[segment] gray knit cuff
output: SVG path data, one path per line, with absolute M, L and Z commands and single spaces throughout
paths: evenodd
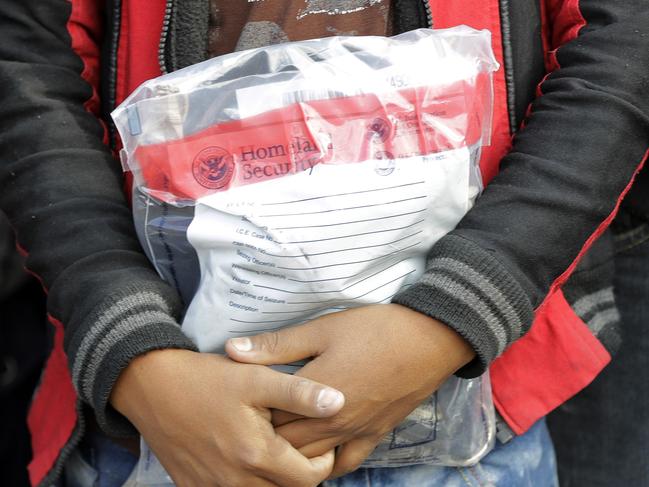
M 122 370 L 137 356 L 153 350 L 170 348 L 196 350 L 195 346 L 182 332 L 176 320 L 180 306 L 177 296 L 161 283 L 158 287 L 149 283 L 150 290 L 123 289 L 119 298 L 112 296 L 79 326 L 83 333 L 76 333 L 66 347 L 69 358 L 73 383 L 81 400 L 91 405 L 101 428 L 112 436 L 130 436 L 138 433 L 127 419 L 112 408 L 108 402 L 113 387 Z
M 480 375 L 496 357 L 503 353 L 506 347 L 525 333 L 533 322 L 533 306 L 520 285 L 493 255 L 465 238 L 449 234 L 434 246 L 429 256 L 427 270 L 418 283 L 394 297 L 393 302 L 406 306 L 441 321 L 455 330 L 473 347 L 477 355 L 476 359 L 459 371 L 457 375 L 468 378 Z

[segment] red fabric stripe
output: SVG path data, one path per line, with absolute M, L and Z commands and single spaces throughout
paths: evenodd
M 32 403 L 28 417 L 28 425 L 31 432 L 32 447 L 34 451 L 34 456 L 28 468 L 31 483 L 34 487 L 41 482 L 53 466 L 62 448 L 69 440 L 76 424 L 76 393 L 72 385 L 68 367 L 68 361 L 63 349 L 63 326 L 61 322 L 48 315 L 49 320 L 55 329 L 53 349 L 47 361 L 42 377 L 42 382 Z
M 161 73 L 158 61 L 158 49 L 164 16 L 165 1 L 137 0 L 124 0 L 122 4 L 122 13 L 120 34 L 118 50 L 118 75 L 116 87 L 116 103 L 120 104 L 133 90 L 146 80 L 159 76 Z
M 544 10 L 547 12 L 548 19 L 547 20 L 551 26 L 551 34 L 547 39 L 549 49 L 546 53 L 546 67 L 550 73 L 560 67 L 557 57 L 557 50 L 565 44 L 576 38 L 581 30 L 587 23 L 581 12 L 579 5 L 579 0 L 547 0 Z
M 504 69 L 500 14 L 498 0 L 455 0 L 451 2 L 447 0 L 430 0 L 435 28 L 448 28 L 462 24 L 470 26 L 476 29 L 488 29 L 492 35 L 492 45 L 495 56 L 501 67 L 494 75 L 494 114 L 492 124 L 491 145 L 483 148 L 480 165 L 484 181 L 486 185 L 498 172 L 500 161 L 509 150 L 511 146 L 511 141 L 507 100 L 507 90 Z
M 18 252 L 21 256 L 26 257 L 28 256 L 28 253 L 26 249 L 20 245 L 20 243 L 16 241 L 16 248 Z
M 551 31 L 549 50 L 555 50 L 577 37 L 580 30 L 586 25 L 586 21 L 580 9 L 579 0 L 545 0 L 544 11 L 547 16 L 547 20 L 551 27 Z
M 535 422 L 589 384 L 610 361 L 610 355 L 588 328 L 575 314 L 559 289 L 538 313 L 531 331 L 522 339 L 512 345 L 504 355 L 492 364 L 490 370 L 494 402 L 500 413 L 515 433 L 521 434 L 528 430 Z
M 103 8 L 102 2 L 91 0 L 68 0 L 71 4 L 72 11 L 67 25 L 67 29 L 70 35 L 72 48 L 82 61 L 84 68 L 80 76 L 92 86 L 92 96 L 83 104 L 86 109 L 98 117 L 104 129 L 104 143 L 108 144 L 108 129 L 100 118 L 100 101 L 98 91 L 100 80 L 100 57 L 101 51 L 99 45 L 100 40 L 103 33 L 102 22 L 103 17 L 101 9 Z
M 45 285 L 43 279 L 37 274 L 28 268 L 24 266 L 23 268 L 26 273 L 32 276 L 38 281 L 41 286 L 42 289 L 46 295 L 49 294 L 49 291 Z M 22 256 L 27 257 L 28 254 L 25 254 Z
M 117 61 L 116 98 L 117 105 L 124 101 L 140 84 L 161 74 L 158 59 L 158 51 L 164 15 L 165 2 L 161 1 L 139 0 L 123 0 Z M 133 178 L 131 172 L 126 172 L 124 188 L 129 204 L 131 203 Z M 118 139 L 117 143 L 118 149 L 122 144 Z
M 25 266 L 23 266 L 24 271 L 38 280 L 45 294 L 48 294 L 49 292 L 43 281 L 43 279 L 37 274 Z M 19 242 L 16 239 L 15 246 L 17 251 L 23 258 L 27 258 L 29 254 L 25 248 L 21 246 Z
M 549 297 L 560 288 L 565 283 L 576 267 L 581 259 L 596 240 L 601 236 L 611 223 L 615 217 L 624 198 L 631 188 L 636 177 L 643 167 L 649 155 L 649 148 L 641 160 L 627 185 L 619 197 L 614 208 L 608 216 L 597 228 L 584 244 L 581 249 L 578 255 L 571 265 L 553 283 L 548 294 Z M 543 302 L 540 307 L 544 304 Z
M 585 242 L 575 260 L 552 284 L 545 299 L 536 311 L 535 321 L 530 332 L 507 350 L 491 367 L 492 388 L 497 409 L 516 433 L 520 434 L 526 431 L 532 424 L 578 392 L 595 378 L 608 361 L 608 354 L 566 303 L 560 288 L 564 284 L 593 243 L 607 228 L 617 213 L 622 200 L 631 187 L 636 176 L 643 166 L 649 154 L 649 149 L 640 162 L 631 179 L 619 197 L 612 211 Z M 548 0 L 543 11 L 548 21 L 552 22 L 551 50 L 546 57 L 546 63 L 549 70 L 558 69 L 557 50 L 562 45 L 576 38 L 586 22 L 580 10 L 578 0 Z M 548 73 L 537 88 L 537 97 L 542 95 L 542 84 L 550 73 Z
M 541 36 L 543 51 L 544 55 L 548 53 L 551 49 L 550 44 L 550 39 L 551 35 L 549 19 L 548 7 L 545 1 L 541 0 L 540 3 L 541 32 Z M 546 71 L 550 71 L 548 65 L 546 59 Z

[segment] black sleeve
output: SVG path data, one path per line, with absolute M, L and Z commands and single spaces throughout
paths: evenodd
M 397 297 L 396 301 L 447 323 L 469 341 L 477 352 L 478 360 L 462 372 L 469 376 L 478 374 L 511 343 L 527 332 L 533 320 L 534 311 L 552 290 L 563 283 L 581 255 L 610 222 L 627 188 L 646 158 L 649 146 L 649 4 L 646 0 L 583 0 L 574 3 L 578 11 L 571 11 L 565 6 L 570 2 L 551 2 L 563 5 L 560 15 L 570 15 L 584 24 L 575 38 L 559 47 L 556 53 L 557 68 L 541 84 L 541 94 L 535 101 L 525 127 L 515 137 L 512 150 L 502 161 L 501 170 L 457 228 L 433 247 L 427 272 L 419 283 Z M 565 29 L 565 20 L 557 18 L 557 22 Z
M 122 190 L 123 180 L 120 167 L 104 144 L 104 127 L 90 110 L 93 87 L 84 79 L 96 76 L 101 11 L 99 7 L 91 24 L 80 26 L 88 12 L 74 12 L 77 2 L 64 0 L 0 0 L 0 208 L 5 211 L 16 231 L 19 244 L 28 253 L 27 267 L 40 277 L 45 288 L 49 290 L 48 313 L 65 324 L 65 348 L 74 385 L 80 398 L 95 409 L 100 424 L 114 435 L 134 433 L 132 426 L 107 405 L 111 389 L 121 370 L 137 355 L 153 349 L 167 347 L 193 348 L 192 344 L 182 333 L 176 321 L 181 307 L 177 294 L 158 278 L 143 254 L 135 235 L 130 212 Z M 80 37 L 75 39 L 68 29 L 73 23 Z M 86 54 L 87 60 L 77 55 L 78 47 Z

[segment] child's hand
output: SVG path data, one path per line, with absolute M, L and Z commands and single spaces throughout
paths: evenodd
M 475 356 L 473 350 L 455 331 L 438 321 L 405 307 L 392 304 L 365 307 L 326 315 L 304 325 L 252 337 L 230 340 L 225 349 L 232 359 L 243 362 L 261 364 L 283 364 L 310 357 L 315 358 L 296 374 L 330 385 L 345 393 L 346 405 L 337 415 L 324 419 L 306 419 L 280 412 L 274 414 L 275 430 L 308 457 L 320 455 L 337 446 L 344 445 L 338 450 L 333 476 L 339 476 L 356 469 L 373 450 L 379 441 L 459 368 L 469 362 Z
M 148 353 L 135 359 L 121 374 L 111 397 L 111 404 L 135 425 L 178 486 L 315 486 L 330 475 L 333 464 L 333 452 L 323 452 L 323 456 L 307 459 L 274 431 L 269 408 L 278 408 L 308 417 L 324 417 L 337 413 L 344 403 L 344 397 L 337 391 L 306 379 L 276 372 L 264 366 L 239 364 L 224 357 L 181 350 L 161 350 Z

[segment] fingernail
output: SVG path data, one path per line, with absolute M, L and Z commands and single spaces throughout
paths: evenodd
M 253 343 L 249 338 L 245 337 L 235 338 L 230 339 L 232 346 L 237 350 L 241 352 L 250 352 L 253 348 Z
M 328 388 L 323 388 L 319 393 L 317 399 L 317 406 L 321 409 L 328 409 L 336 406 L 344 400 L 344 397 L 342 393 L 334 389 Z

